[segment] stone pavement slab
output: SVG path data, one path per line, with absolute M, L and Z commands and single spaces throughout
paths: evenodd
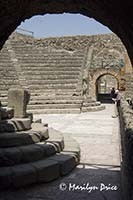
M 114 104 L 106 104 L 106 109 L 101 111 L 96 112 L 92 112 L 77 114 L 58 114 L 36 115 L 35 118 L 42 118 L 43 122 L 47 122 L 49 125 L 49 127 L 53 127 L 59 131 L 61 131 L 64 135 L 71 136 L 75 139 L 77 140 L 80 145 L 81 149 L 81 162 L 84 163 L 88 163 L 103 164 L 108 165 L 106 164 L 115 165 L 120 165 L 120 150 L 119 127 L 119 123 L 118 118 L 111 118 L 114 113 Z

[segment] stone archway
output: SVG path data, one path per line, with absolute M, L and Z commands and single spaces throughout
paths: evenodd
M 89 87 L 89 95 L 95 99 L 96 99 L 96 84 L 98 79 L 102 76 L 106 75 L 110 75 L 114 77 L 118 81 L 118 85 L 120 85 L 121 79 L 120 73 L 119 72 L 111 71 L 113 70 L 103 69 L 99 69 L 92 75 L 90 75 L 89 80 L 90 78 Z
M 106 74 L 101 76 L 97 79 L 96 84 L 96 95 L 97 101 L 100 101 L 102 103 L 112 103 L 111 95 L 110 94 L 113 87 L 115 90 L 119 88 L 119 84 L 117 79 L 113 76 L 109 74 Z

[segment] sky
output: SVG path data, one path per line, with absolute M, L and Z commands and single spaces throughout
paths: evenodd
M 52 37 L 64 36 L 83 35 L 93 35 L 98 34 L 111 33 L 111 31 L 109 29 L 93 19 L 79 14 L 47 14 L 43 16 L 35 16 L 28 20 L 25 20 L 25 22 L 22 22 L 20 26 L 18 28 L 24 29 L 34 32 L 34 37 L 41 38 L 45 37 L 49 37 L 54 36 Z M 20 32 L 20 30 L 16 30 L 19 32 Z

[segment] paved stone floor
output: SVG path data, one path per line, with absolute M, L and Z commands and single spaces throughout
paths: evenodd
M 47 184 L 43 184 L 35 185 L 28 187 L 22 188 L 16 191 L 11 191 L 1 192 L 0 196 L 0 200 L 63 200 L 122 200 L 120 186 L 120 150 L 119 127 L 118 118 L 112 118 L 113 113 L 114 111 L 113 104 L 106 104 L 106 109 L 102 111 L 85 113 L 79 114 L 58 114 L 36 115 L 35 118 L 42 118 L 44 122 L 48 122 L 49 126 L 54 128 L 74 138 L 79 142 L 81 149 L 81 162 L 79 166 L 70 174 L 66 176 Z

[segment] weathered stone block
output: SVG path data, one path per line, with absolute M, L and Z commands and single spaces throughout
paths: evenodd
M 42 119 L 39 118 L 39 119 L 34 120 L 34 123 L 42 123 Z
M 4 148 L 0 149 L 0 166 L 11 166 L 17 164 L 19 164 L 21 162 L 22 158 L 22 153 L 19 148 L 14 147 L 12 148 Z
M 12 120 L 11 118 L 11 121 L 15 128 L 15 131 L 23 131 L 31 129 L 31 120 L 28 118 L 19 118 L 21 119 L 17 118 L 13 118 Z
M 1 115 L 1 119 L 9 119 L 13 117 L 14 115 L 14 109 L 13 108 L 5 107 L 1 107 L 0 109 Z
M 36 145 L 41 147 L 43 150 L 43 156 L 46 157 L 53 155 L 57 152 L 57 148 L 52 144 L 46 144 L 42 142 L 43 143 L 37 143 Z
M 11 178 L 12 172 L 10 167 L 1 167 L 0 172 L 0 189 L 4 189 L 10 187 L 10 186 L 12 182 Z
M 29 118 L 32 124 L 33 121 L 33 113 L 28 113 L 26 114 L 27 118 Z
M 30 145 L 19 147 L 19 148 L 23 154 L 22 161 L 22 163 L 24 163 L 36 161 L 42 159 L 44 155 L 43 149 L 38 145 L 36 144 L 32 144 L 34 145 Z
M 59 166 L 58 162 L 57 162 L 53 160 L 46 159 L 44 160 L 43 160 L 32 163 L 32 165 L 35 169 L 37 173 L 37 181 L 40 182 L 48 182 L 53 180 L 59 177 Z
M 42 140 L 45 140 L 49 138 L 49 131 L 47 127 L 44 127 L 44 125 L 40 123 L 32 123 L 31 126 L 32 130 L 37 132 L 42 136 Z
M 8 94 L 8 105 L 9 107 L 13 107 L 14 109 L 14 117 L 17 118 L 25 118 L 26 116 L 26 110 L 29 99 L 29 92 L 25 90 L 21 89 L 9 89 Z
M 31 122 L 29 118 L 23 118 L 19 119 L 13 118 L 9 120 L 2 120 L 1 123 L 0 132 L 9 132 L 7 133 L 11 132 L 20 131 L 25 131 L 31 129 Z
M 64 154 L 65 155 L 61 154 L 59 154 L 49 157 L 49 160 L 53 160 L 59 163 L 60 167 L 60 173 L 62 176 L 67 174 L 71 171 L 73 170 L 76 165 L 76 161 L 74 157 L 75 156 Z
M 62 134 L 58 131 L 52 128 L 49 128 L 49 139 L 46 141 L 49 143 L 51 143 L 55 145 L 56 147 L 57 145 L 57 149 L 59 146 L 59 152 L 63 150 L 64 146 L 64 138 Z
M 75 160 L 76 164 L 79 164 L 80 160 L 80 154 L 79 154 L 76 152 L 66 151 L 62 151 L 61 154 L 73 156 Z
M 0 147 L 12 147 L 25 145 L 32 144 L 39 142 L 40 142 L 41 138 L 41 135 L 35 132 L 24 132 L 24 131 L 20 133 L 19 132 L 13 133 L 8 133 L 0 134 Z
M 18 165 L 11 168 L 13 173 L 12 176 L 12 178 L 13 186 L 16 187 L 24 186 L 29 184 L 37 182 L 36 181 L 36 171 L 35 169 L 32 165 L 28 164 L 24 164 L 22 165 Z

